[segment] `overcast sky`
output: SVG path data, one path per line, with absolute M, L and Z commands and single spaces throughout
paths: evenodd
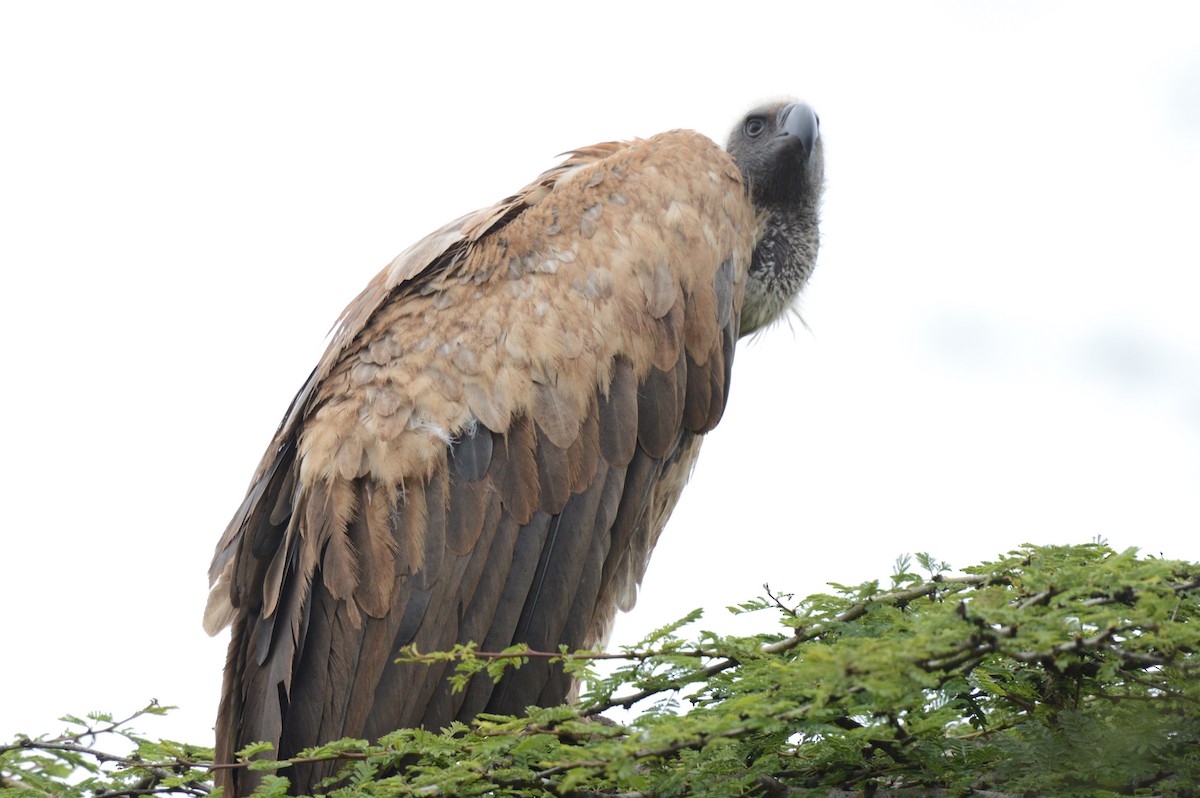
M 828 176 L 821 257 L 798 321 L 739 347 L 731 403 L 651 564 L 638 610 L 617 625 L 618 643 L 703 605 L 711 627 L 725 624 L 723 606 L 760 594 L 762 582 L 801 594 L 888 574 L 897 554 L 923 550 L 963 567 L 1025 543 L 1108 542 L 1200 561 L 1200 15 L 1195 4 L 810 4 L 792 0 L 777 4 L 735 3 L 718 14 L 694 3 L 513 4 L 417 4 L 7 3 L 0 10 L 0 238 L 4 440 L 0 462 L 3 510 L 0 738 L 56 730 L 61 713 L 128 712 L 153 697 L 182 707 L 144 732 L 209 743 L 228 633 L 210 640 L 200 628 L 209 558 L 288 402 L 324 348 L 324 334 L 345 303 L 401 249 L 447 220 L 508 195 L 574 146 L 688 126 L 718 139 L 757 100 L 788 93 L 808 99 L 821 115 Z

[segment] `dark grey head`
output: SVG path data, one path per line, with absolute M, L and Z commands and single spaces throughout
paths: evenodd
M 741 320 L 741 336 L 753 333 L 779 318 L 791 305 L 813 271 L 819 243 L 819 214 L 823 183 L 823 147 L 819 131 L 819 118 L 808 105 L 788 100 L 765 105 L 748 112 L 730 134 L 727 149 L 742 173 L 753 204 L 765 222 L 753 255 Z

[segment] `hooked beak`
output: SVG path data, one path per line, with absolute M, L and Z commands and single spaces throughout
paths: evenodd
M 778 137 L 787 136 L 795 137 L 803 148 L 806 158 L 811 157 L 819 135 L 819 119 L 811 107 L 803 103 L 793 103 L 782 108 L 779 113 Z

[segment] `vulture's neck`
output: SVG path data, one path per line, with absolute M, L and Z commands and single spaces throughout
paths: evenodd
M 751 334 L 775 321 L 783 315 L 804 286 L 813 270 L 819 245 L 817 207 L 787 205 L 783 206 L 760 202 L 759 207 L 768 217 L 762 234 L 753 252 L 741 321 L 741 336 Z

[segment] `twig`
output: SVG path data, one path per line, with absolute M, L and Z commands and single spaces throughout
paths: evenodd
M 717 658 L 719 654 L 699 649 L 662 649 L 650 651 L 622 652 L 595 652 L 587 651 L 565 652 L 549 652 L 526 648 L 508 652 L 472 651 L 461 656 L 448 656 L 444 653 L 436 652 L 424 654 L 416 653 L 402 657 L 401 661 L 426 662 L 440 662 L 457 659 L 475 658 L 489 660 L 502 660 L 523 658 L 557 660 L 612 660 L 641 661 L 668 656 L 681 656 L 697 658 Z
M 853 605 L 824 623 L 809 628 L 799 627 L 793 636 L 762 647 L 761 654 L 768 655 L 783 653 L 801 644 L 818 638 L 833 631 L 835 627 L 862 617 L 873 605 L 908 602 L 935 592 L 947 584 L 954 585 L 976 586 L 996 582 L 992 577 L 969 575 L 957 577 L 944 577 L 939 575 L 926 582 L 908 589 L 879 594 Z M 679 689 L 689 684 L 704 680 L 740 664 L 736 658 L 727 658 L 672 680 L 659 687 L 650 687 L 581 709 L 581 716 L 593 716 L 615 707 L 629 708 L 640 701 L 662 692 Z

